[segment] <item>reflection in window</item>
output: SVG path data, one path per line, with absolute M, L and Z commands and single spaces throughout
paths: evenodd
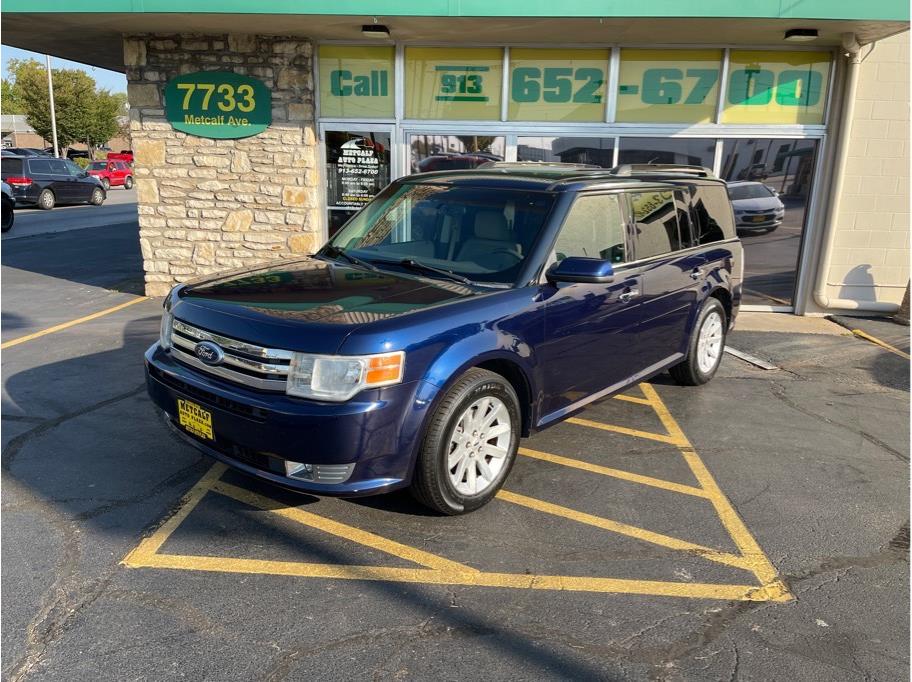
M 659 138 L 651 138 L 625 137 L 620 140 L 619 164 L 678 164 L 702 166 L 708 168 L 712 168 L 715 154 L 715 139 Z
M 410 137 L 411 167 L 412 173 L 475 168 L 491 161 L 503 161 L 505 144 L 504 137 L 464 135 L 429 135 L 414 135 Z
M 678 250 L 681 248 L 676 209 L 672 191 L 637 192 L 629 195 L 634 214 L 636 237 L 636 259 L 644 259 Z
M 582 196 L 574 203 L 561 229 L 555 248 L 555 255 L 558 260 L 568 257 L 579 257 L 598 258 L 616 263 L 625 262 L 625 228 L 619 207 L 617 196 L 613 195 Z
M 614 138 L 582 137 L 520 137 L 517 141 L 517 161 L 532 161 L 586 164 L 607 168 L 611 168 L 614 164 Z

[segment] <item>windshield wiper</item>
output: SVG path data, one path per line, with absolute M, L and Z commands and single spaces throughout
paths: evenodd
M 379 261 L 376 262 L 383 263 L 396 264 L 411 270 L 420 271 L 437 274 L 457 282 L 468 285 L 472 285 L 475 283 L 468 278 L 449 271 L 426 264 L 411 258 L 407 258 L 399 260 Z
M 342 257 L 351 263 L 368 269 L 374 271 L 380 271 L 374 264 L 347 253 L 345 249 L 334 245 L 327 245 L 323 250 L 326 254 L 332 258 L 340 256 Z

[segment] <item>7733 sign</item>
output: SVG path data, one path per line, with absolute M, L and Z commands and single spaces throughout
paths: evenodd
M 197 72 L 176 77 L 170 80 L 165 87 L 166 116 L 176 130 L 197 136 L 221 139 L 242 138 L 257 134 L 265 130 L 272 121 L 271 92 L 260 80 L 229 72 Z

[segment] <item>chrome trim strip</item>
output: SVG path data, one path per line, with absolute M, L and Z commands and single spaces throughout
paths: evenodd
M 261 363 L 257 361 L 226 353 L 224 357 L 223 363 L 266 374 L 281 376 L 287 376 L 290 370 L 290 365 L 286 364 L 280 364 Z M 192 351 L 196 345 L 197 342 L 187 339 L 179 335 L 172 335 L 172 344 L 186 348 Z M 210 364 L 205 367 L 212 367 Z
M 286 388 L 286 380 L 279 380 L 263 379 L 236 372 L 223 366 L 210 366 L 203 363 L 194 356 L 172 346 L 170 352 L 177 360 L 202 371 L 236 383 L 249 386 L 263 390 L 280 392 L 284 392 Z
M 266 348 L 206 331 L 190 325 L 175 318 L 173 322 L 173 329 L 199 341 L 204 340 L 214 341 L 224 349 L 229 349 L 250 355 L 271 360 L 291 360 L 294 352 L 285 350 Z

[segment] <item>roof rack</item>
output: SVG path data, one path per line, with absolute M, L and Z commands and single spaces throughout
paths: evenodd
M 649 164 L 623 164 L 610 169 L 611 174 L 619 176 L 630 176 L 640 174 L 664 174 L 668 173 L 688 175 L 697 177 L 710 178 L 715 178 L 717 177 L 710 168 L 694 165 L 672 164 Z
M 561 162 L 537 161 L 490 161 L 477 167 L 479 168 L 492 169 L 490 168 L 509 169 L 550 168 L 572 170 L 600 170 L 607 171 L 607 169 L 593 164 Z

